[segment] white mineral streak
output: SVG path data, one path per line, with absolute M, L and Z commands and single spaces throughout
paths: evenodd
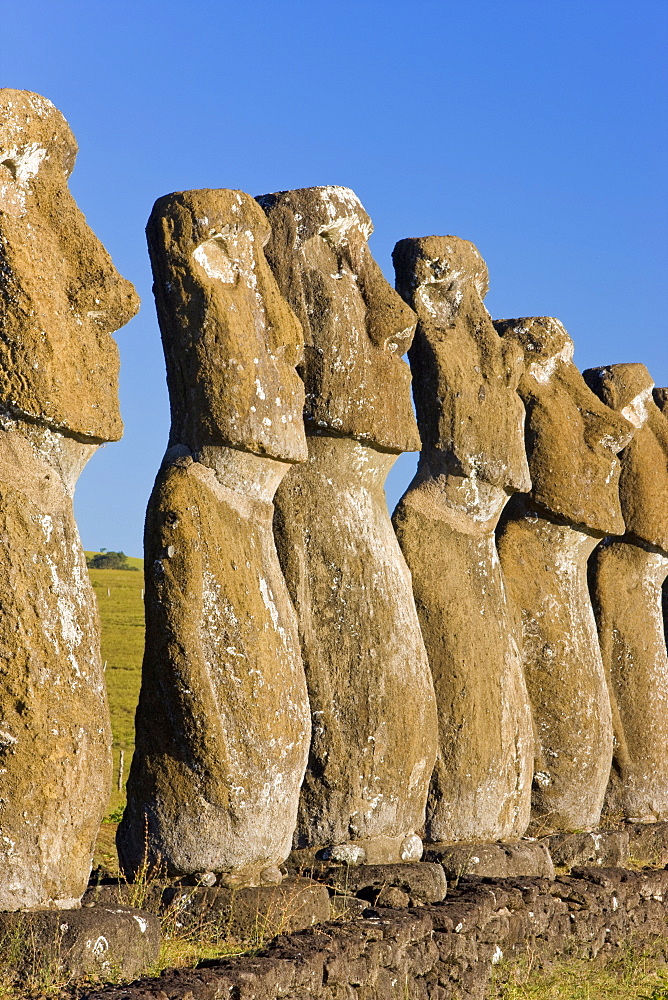
M 626 406 L 621 409 L 621 413 L 635 428 L 639 429 L 647 422 L 648 416 L 648 403 L 652 402 L 652 388 L 650 387 L 643 391 L 637 396 Z
M 361 232 L 366 242 L 373 231 L 371 220 L 363 221 L 359 218 L 359 200 L 352 190 L 344 187 L 336 186 L 325 186 L 320 189 L 320 196 L 331 222 L 319 228 L 318 233 L 337 243 L 348 243 L 350 230 L 354 228 Z M 348 214 L 342 214 L 341 203 L 345 206 Z
M 260 576 L 259 583 L 259 587 L 262 599 L 271 617 L 272 622 L 275 629 L 279 630 L 279 618 L 278 611 L 274 602 L 273 596 L 265 579 Z
M 193 252 L 193 257 L 204 269 L 211 278 L 230 284 L 235 282 L 237 275 L 237 269 L 228 255 L 225 238 L 221 235 L 217 235 L 199 246 Z
M 36 143 L 9 147 L 0 142 L 0 204 L 11 216 L 20 217 L 26 214 L 26 200 L 31 181 L 38 173 L 42 164 L 48 157 L 47 150 Z
M 574 351 L 574 344 L 570 339 L 564 345 L 561 350 L 551 357 L 540 362 L 531 362 L 529 366 L 529 375 L 541 384 L 545 384 L 549 383 L 560 363 L 567 363 L 572 360 Z

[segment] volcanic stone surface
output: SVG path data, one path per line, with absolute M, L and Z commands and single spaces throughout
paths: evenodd
M 488 288 L 487 267 L 473 244 L 452 236 L 402 240 L 393 251 L 398 288 L 419 317 L 415 340 L 409 351 L 422 444 L 418 472 L 398 505 L 393 518 L 398 539 L 412 575 L 414 595 L 434 681 L 439 716 L 439 755 L 432 779 L 427 811 L 426 837 L 429 841 L 494 840 L 521 836 L 529 823 L 533 737 L 531 714 L 518 643 L 522 636 L 509 610 L 493 531 L 511 493 L 531 488 L 524 448 L 524 407 L 516 391 L 524 363 L 521 349 L 498 336 L 482 300 Z
M 64 975 L 76 978 L 92 974 L 109 978 L 120 975 L 130 978 L 147 972 L 158 959 L 160 947 L 160 920 L 155 914 L 116 903 L 112 906 L 90 905 L 79 909 L 0 913 L 0 934 L 5 942 L 11 940 L 16 941 L 15 955 L 9 960 L 19 974 L 34 974 L 36 970 L 47 970 L 56 979 Z
M 343 996 L 363 995 L 366 1000 L 403 1000 L 407 994 L 418 1000 L 483 1000 L 497 985 L 515 972 L 512 962 L 519 957 L 542 966 L 576 956 L 586 960 L 618 958 L 622 947 L 638 948 L 641 943 L 651 948 L 659 961 L 666 958 L 665 925 L 668 908 L 668 871 L 631 872 L 613 868 L 589 867 L 555 879 L 528 877 L 505 879 L 464 877 L 442 902 L 406 909 L 384 907 L 366 908 L 363 918 L 343 924 L 337 921 L 290 936 L 282 935 L 258 956 L 208 962 L 197 970 L 168 970 L 156 979 L 144 979 L 127 987 L 111 986 L 87 991 L 84 1000 L 206 1000 L 226 996 L 262 1000 L 305 1000 L 338 1000 Z M 510 968 L 499 965 L 504 958 L 511 961 Z
M 668 820 L 668 657 L 662 605 L 662 588 L 668 573 L 668 421 L 654 401 L 652 376 L 642 364 L 619 364 L 584 372 L 584 378 L 601 399 L 628 419 L 637 428 L 633 439 L 621 454 L 620 500 L 627 531 L 619 540 L 609 536 L 595 552 L 590 565 L 591 591 L 599 632 L 603 660 L 609 683 L 615 734 L 613 764 L 605 808 L 613 817 L 648 822 Z
M 0 90 L 0 269 L 3 275 L 0 302 L 0 531 L 4 540 L 0 554 L 0 767 L 2 774 L 0 810 L 0 910 L 76 907 L 87 884 L 96 834 L 107 800 L 111 775 L 111 732 L 100 652 L 97 609 L 72 509 L 72 496 L 80 471 L 101 442 L 121 437 L 117 389 L 118 354 L 110 333 L 133 317 L 139 302 L 131 285 L 120 276 L 76 205 L 66 184 L 78 149 L 65 119 L 49 101 L 28 91 Z
M 590 832 L 580 831 L 551 835 L 540 842 L 549 849 L 552 860 L 555 865 L 569 867 L 587 865 L 610 867 L 625 867 L 629 859 L 629 832 L 625 829 L 620 830 L 598 830 Z
M 613 738 L 611 706 L 587 584 L 587 559 L 603 535 L 624 530 L 618 492 L 620 464 L 615 455 L 629 442 L 635 429 L 624 417 L 602 403 L 588 387 L 572 361 L 573 343 L 558 320 L 544 317 L 500 321 L 494 324 L 503 337 L 519 345 L 525 353 L 525 370 L 518 387 L 526 408 L 526 438 L 532 489 L 528 498 L 513 498 L 499 525 L 498 544 L 507 590 L 522 630 L 525 675 L 532 705 L 537 742 L 530 832 L 536 835 L 578 829 L 587 831 L 598 824 L 609 775 Z
M 148 506 L 145 540 L 147 638 L 136 726 L 136 748 L 128 783 L 128 806 L 116 837 L 122 866 L 133 877 L 145 866 L 174 875 L 217 873 L 219 883 L 235 886 L 281 882 L 278 866 L 289 853 L 310 736 L 309 710 L 295 616 L 277 558 L 272 531 L 273 493 L 292 462 L 307 458 L 302 419 L 303 387 L 294 367 L 302 352 L 301 325 L 280 295 L 262 251 L 270 231 L 265 216 L 250 197 L 234 190 L 206 190 L 173 194 L 157 201 L 147 231 L 155 279 L 156 301 L 166 357 L 173 421 L 169 445 Z
M 323 847 L 331 860 L 376 863 L 408 861 L 420 856 L 427 790 L 436 752 L 437 728 L 433 687 L 412 594 L 410 577 L 387 514 L 383 483 L 399 451 L 418 448 L 418 433 L 410 402 L 410 370 L 400 357 L 411 344 L 416 315 L 387 284 L 368 249 L 371 221 L 354 194 L 345 188 L 327 187 L 284 192 L 259 198 L 273 229 L 266 253 L 282 291 L 304 325 L 306 348 L 300 369 L 305 385 L 309 461 L 288 474 L 276 494 L 275 532 L 280 559 L 297 613 L 312 714 L 313 734 L 294 844 L 296 848 Z
M 325 885 L 302 878 L 287 878 L 279 885 L 250 887 L 236 890 L 222 887 L 200 888 L 184 887 L 167 889 L 162 896 L 163 909 L 171 920 L 196 933 L 198 925 L 205 927 L 215 922 L 229 935 L 242 940 L 257 938 L 268 940 L 278 934 L 299 931 L 329 920 L 331 916 L 330 897 Z

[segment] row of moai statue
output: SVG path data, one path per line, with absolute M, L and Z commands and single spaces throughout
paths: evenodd
M 128 878 L 149 870 L 231 886 L 277 883 L 290 849 L 344 863 L 418 861 L 424 842 L 490 841 L 596 827 L 602 815 L 645 822 L 668 819 L 668 667 L 660 593 L 668 568 L 668 400 L 641 363 L 577 371 L 571 339 L 557 319 L 541 317 L 493 322 L 484 305 L 488 269 L 473 244 L 451 236 L 400 240 L 394 251 L 397 292 L 388 284 L 367 248 L 372 223 L 353 192 L 324 186 L 258 197 L 227 190 L 184 191 L 157 200 L 147 230 L 172 413 L 168 447 L 149 503 L 145 531 L 146 644 L 127 807 L 118 832 L 119 858 Z M 101 443 L 120 438 L 117 353 L 111 334 L 135 314 L 139 301 L 86 224 L 66 187 L 77 148 L 66 122 L 50 102 L 29 92 L 0 91 L 0 517 L 0 909 L 74 907 L 85 889 L 110 783 L 111 739 L 95 604 L 72 511 L 72 491 L 85 462 Z M 399 453 L 418 450 L 420 466 L 390 521 L 382 487 Z

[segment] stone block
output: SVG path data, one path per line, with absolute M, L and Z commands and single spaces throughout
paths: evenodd
M 163 892 L 167 886 L 167 882 L 155 881 L 145 884 L 133 884 L 116 879 L 96 885 L 89 885 L 82 899 L 82 906 L 125 907 L 140 909 L 157 914 L 160 910 Z
M 80 909 L 0 912 L 0 940 L 2 949 L 12 948 L 12 959 L 0 953 L 3 968 L 19 972 L 32 972 L 42 967 L 53 975 L 65 974 L 76 977 L 92 974 L 103 975 L 112 973 L 132 977 L 147 971 L 157 959 L 160 946 L 160 922 L 157 915 L 123 906 L 88 905 Z
M 412 906 L 441 901 L 446 897 L 447 883 L 442 865 L 423 862 L 400 864 L 345 866 L 322 866 L 317 870 L 313 869 L 311 874 L 319 880 L 325 881 L 336 895 L 354 896 L 376 905 L 392 907 Z
M 180 927 L 191 927 L 216 925 L 232 936 L 244 939 L 257 937 L 262 940 L 267 940 L 279 934 L 296 932 L 331 919 L 329 895 L 326 886 L 303 878 L 293 878 L 274 886 L 263 886 L 236 890 L 217 886 L 209 888 L 184 886 L 174 886 L 165 889 L 162 896 L 162 913 L 171 916 Z
M 627 830 L 600 830 L 589 832 L 577 832 L 558 834 L 545 838 L 538 843 L 546 844 L 555 865 L 568 867 L 593 865 L 610 867 L 627 865 L 629 854 L 629 834 Z
M 655 823 L 630 823 L 625 826 L 629 839 L 629 856 L 635 860 L 654 867 L 663 867 L 668 865 L 668 822 L 659 822 Z
M 467 843 L 455 844 L 432 844 L 426 846 L 425 857 L 428 861 L 437 862 L 442 865 L 448 879 L 452 881 L 467 875 L 505 878 L 534 876 L 554 879 L 554 866 L 547 847 L 543 842 L 525 840 L 513 842 L 484 844 Z

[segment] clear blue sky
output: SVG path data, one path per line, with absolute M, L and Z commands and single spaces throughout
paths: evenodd
M 118 0 L 114 3 L 32 0 L 3 5 L 0 50 L 1 85 L 33 90 L 51 99 L 68 118 L 81 148 L 70 186 L 90 224 L 143 298 L 142 311 L 118 336 L 123 363 L 121 397 L 126 433 L 123 442 L 105 447 L 90 461 L 77 490 L 76 506 L 84 547 L 118 549 L 139 556 L 145 504 L 164 448 L 169 423 L 164 371 L 143 229 L 155 198 L 173 190 L 203 187 L 240 188 L 252 194 L 320 184 L 345 184 L 356 191 L 375 222 L 372 251 L 392 281 L 391 248 L 400 237 L 451 233 L 475 242 L 490 267 L 488 307 L 495 318 L 546 314 L 560 317 L 576 342 L 576 361 L 581 367 L 625 361 L 644 361 L 659 385 L 668 385 L 666 318 L 667 98 L 668 4 L 663 0 L 542 0 L 439 0 L 331 2 L 190 0 Z M 416 456 L 401 457 L 387 482 L 391 506 L 411 476 Z

